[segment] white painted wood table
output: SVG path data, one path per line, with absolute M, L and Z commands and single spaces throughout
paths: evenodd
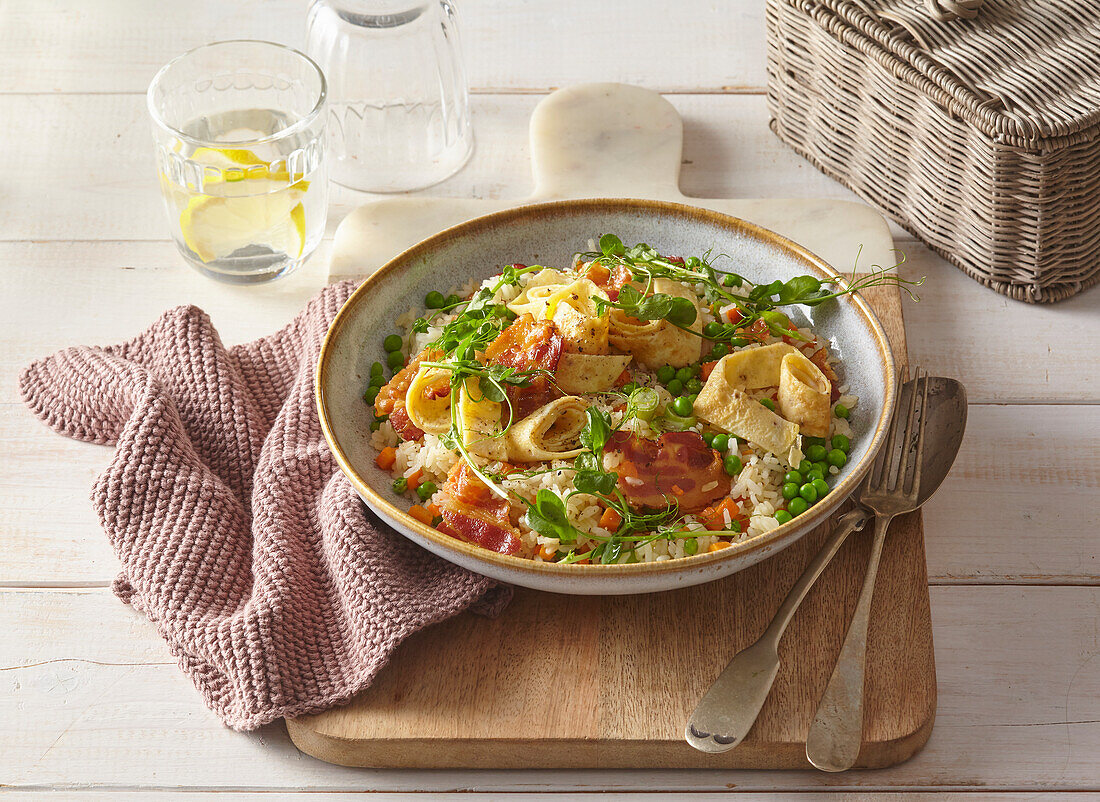
M 115 342 L 138 332 L 168 306 L 193 302 L 208 310 L 228 343 L 249 339 L 277 328 L 323 281 L 326 246 L 298 276 L 267 287 L 246 289 L 217 286 L 186 269 L 167 237 L 154 175 L 143 93 L 156 68 L 183 49 L 219 38 L 265 38 L 299 45 L 303 38 L 305 4 L 283 1 L 152 3 L 135 0 L 6 0 L 0 7 L 0 437 L 0 794 L 13 799 L 44 790 L 138 799 L 159 791 L 208 799 L 211 792 L 379 791 L 389 793 L 461 791 L 486 800 L 557 791 L 636 800 L 643 792 L 696 791 L 699 799 L 731 791 L 912 791 L 917 799 L 965 789 L 982 799 L 1100 789 L 1100 387 L 1097 382 L 1100 312 L 1097 290 L 1054 307 L 1026 307 L 983 289 L 898 231 L 907 276 L 928 275 L 923 300 L 905 305 L 911 360 L 967 383 L 972 404 L 964 451 L 944 488 L 927 508 L 926 530 L 939 686 L 939 714 L 929 745 L 912 761 L 888 770 L 831 775 L 808 772 L 654 771 L 413 772 L 353 770 L 327 765 L 296 752 L 280 723 L 246 735 L 226 730 L 209 714 L 150 626 L 109 592 L 117 566 L 92 512 L 87 491 L 110 451 L 57 437 L 32 418 L 20 403 L 15 378 L 26 361 L 70 344 Z M 852 197 L 774 139 L 765 122 L 762 4 L 755 0 L 610 3 L 466 0 L 461 7 L 478 143 L 474 159 L 457 175 L 426 195 L 521 199 L 531 191 L 525 133 L 530 110 L 549 89 L 584 81 L 630 81 L 663 91 L 686 120 L 682 189 L 700 197 Z M 328 231 L 369 196 L 335 188 Z

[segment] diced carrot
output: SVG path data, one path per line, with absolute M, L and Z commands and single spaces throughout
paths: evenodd
M 375 461 L 377 466 L 384 470 L 390 470 L 396 462 L 396 448 L 388 446 L 381 450 Z
M 726 541 L 719 541 L 712 544 L 708 547 L 708 552 L 712 553 L 729 547 L 732 545 Z
M 545 561 L 552 561 L 557 553 L 557 549 L 547 544 L 542 546 L 539 548 L 538 555 Z
M 599 285 L 603 284 L 609 279 L 611 274 L 608 268 L 599 264 L 593 264 L 586 273 L 586 277 L 595 284 Z
M 673 494 L 677 496 L 681 496 L 684 495 L 684 490 L 677 485 L 678 484 L 673 484 L 671 489 Z
M 728 528 L 724 513 L 728 511 L 731 522 L 736 520 L 740 513 L 740 509 L 736 502 L 727 497 L 715 506 L 708 507 L 699 514 L 700 520 L 709 531 L 720 531 Z
M 426 508 L 433 518 L 441 516 L 441 510 L 438 505 L 433 502 L 433 503 L 428 504 Z
M 743 316 L 737 308 L 732 308 L 727 311 L 726 315 L 730 323 L 734 323 L 735 324 L 739 322 L 743 319 Z
M 706 362 L 701 365 L 701 377 L 704 382 L 709 379 L 710 376 L 717 364 L 717 361 L 709 361 L 711 362 Z
M 434 516 L 425 507 L 418 505 L 412 505 L 409 510 L 410 515 L 417 520 L 427 525 L 431 526 Z
M 599 526 L 604 529 L 613 532 L 617 530 L 622 521 L 621 515 L 614 508 L 606 508 L 599 520 Z
M 415 490 L 423 481 L 423 469 L 417 469 L 413 474 L 407 477 L 407 485 L 410 490 Z
M 518 471 L 521 470 L 518 466 L 511 464 L 507 462 L 500 462 L 499 473 L 505 476 Z

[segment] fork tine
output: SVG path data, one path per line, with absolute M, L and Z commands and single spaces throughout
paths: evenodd
M 906 456 L 913 438 L 914 421 L 919 377 L 919 367 L 916 372 L 916 376 L 911 386 L 910 394 L 900 446 L 898 450 L 896 471 L 894 467 L 893 460 L 891 460 L 891 468 L 888 479 L 885 483 L 887 490 L 892 491 L 896 490 L 903 479 L 906 468 Z
M 916 443 L 916 452 L 908 462 L 906 480 L 902 488 L 907 494 L 914 497 L 919 493 L 922 474 L 924 440 L 926 425 L 929 416 L 928 411 L 928 395 L 930 379 L 926 370 L 921 382 L 923 390 L 920 411 L 919 431 Z
M 889 469 L 892 459 L 896 435 L 899 427 L 898 416 L 902 392 L 907 376 L 907 368 L 903 368 L 899 373 L 897 384 L 897 391 L 893 403 L 893 408 L 887 442 L 876 457 L 867 480 L 867 487 L 876 487 L 880 486 Z

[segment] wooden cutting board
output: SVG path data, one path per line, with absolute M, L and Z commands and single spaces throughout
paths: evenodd
M 353 766 L 448 768 L 810 768 L 803 752 L 806 732 L 837 655 L 858 596 L 870 548 L 870 537 L 855 534 L 843 547 L 796 614 L 780 647 L 781 671 L 755 726 L 741 746 L 720 756 L 698 753 L 683 740 L 683 728 L 694 706 L 731 657 L 761 635 L 782 600 L 827 535 L 823 527 L 764 563 L 708 585 L 643 596 L 575 597 L 518 589 L 513 603 L 494 621 L 468 613 L 415 635 L 402 645 L 374 684 L 346 706 L 286 722 L 291 738 L 302 751 L 330 762 Z M 679 115 L 659 95 L 632 87 L 599 84 L 559 91 L 540 103 L 532 118 L 532 150 L 538 190 L 532 201 L 563 197 L 630 196 L 677 200 L 732 213 L 784 233 L 844 269 L 862 245 L 861 264 L 893 264 L 892 241 L 883 219 L 867 207 L 842 201 L 686 200 L 676 188 L 682 141 Z M 857 766 L 882 768 L 909 758 L 928 740 L 935 714 L 936 686 L 922 524 L 918 513 L 896 519 L 886 542 L 870 626 L 863 745 Z M 405 247 L 449 225 L 516 202 L 402 198 L 368 205 L 349 215 L 338 230 L 330 274 L 333 279 L 365 275 Z M 898 290 L 879 288 L 865 294 L 882 321 L 901 366 L 907 361 L 904 328 Z

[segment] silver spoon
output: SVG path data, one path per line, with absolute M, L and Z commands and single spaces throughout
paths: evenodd
M 699 703 L 689 720 L 685 733 L 686 740 L 699 751 L 719 754 L 734 748 L 745 738 L 755 721 L 769 693 L 779 669 L 778 643 L 795 612 L 809 590 L 850 534 L 863 528 L 872 514 L 861 506 L 846 513 L 789 593 L 764 634 L 753 644 L 735 655 Z M 950 469 L 961 442 L 966 418 L 966 395 L 963 386 L 952 379 L 932 378 L 928 380 L 930 405 L 926 425 L 929 441 L 935 446 L 924 451 L 921 468 L 923 476 L 917 504 L 921 505 L 934 493 Z

